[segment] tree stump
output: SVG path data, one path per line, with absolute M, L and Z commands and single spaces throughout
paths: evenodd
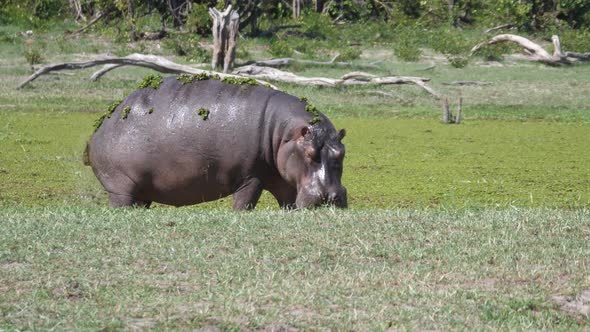
M 235 57 L 236 44 L 239 27 L 239 15 L 236 10 L 232 10 L 232 6 L 229 4 L 225 11 L 221 12 L 215 8 L 209 8 L 209 13 L 213 21 L 212 31 L 213 33 L 214 45 L 212 61 L 212 69 L 222 68 L 224 73 L 231 71 Z
M 448 98 L 444 98 L 442 105 L 442 117 L 441 122 L 447 124 L 460 124 L 462 119 L 462 104 L 463 100 L 462 97 L 459 97 L 457 110 L 456 115 L 453 115 L 450 109 Z
M 292 5 L 293 19 L 297 19 L 299 18 L 301 14 L 301 10 L 302 0 L 293 0 L 292 3 Z
M 442 117 L 441 122 L 446 124 L 450 123 L 451 115 L 451 113 L 449 107 L 448 98 L 446 98 L 443 100 L 442 107 Z

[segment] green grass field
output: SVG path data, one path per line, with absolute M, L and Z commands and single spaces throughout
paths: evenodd
M 222 330 L 295 328 L 306 330 L 384 330 L 390 327 L 401 329 L 516 329 L 587 330 L 590 319 L 562 310 L 553 300 L 555 296 L 576 295 L 590 286 L 588 274 L 590 222 L 590 212 L 586 210 L 511 209 L 507 210 L 486 209 L 478 212 L 460 212 L 360 209 L 343 212 L 328 209 L 287 213 L 276 211 L 245 213 L 215 210 L 167 209 L 115 211 L 103 208 L 32 208 L 17 207 L 0 209 L 3 231 L 0 235 L 0 320 L 0 329 L 47 330 L 51 329 L 90 330 L 148 329 L 171 330 L 216 327 Z
M 372 73 L 430 77 L 432 87 L 455 102 L 462 95 L 464 101 L 462 125 L 440 124 L 440 103 L 416 86 L 322 88 L 282 85 L 283 91 L 306 97 L 337 124 L 347 129 L 343 183 L 348 187 L 350 210 L 281 211 L 266 193 L 254 213 L 231 212 L 231 198 L 190 207 L 117 210 L 106 209 L 106 196 L 90 169 L 81 164 L 82 152 L 96 119 L 109 103 L 130 93 L 148 70 L 132 68 L 117 69 L 96 82 L 87 81 L 93 69 L 43 76 L 21 91 L 13 89 L 32 72 L 23 57 L 25 39 L 0 40 L 0 289 L 0 330 L 192 330 L 196 329 L 241 330 L 456 330 L 588 330 L 590 298 L 590 111 L 590 65 L 557 68 L 511 60 L 493 64 L 474 58 L 466 69 L 455 69 L 433 54 L 414 64 L 397 61 L 387 44 L 367 48 L 358 62 L 382 61 Z M 71 39 L 54 32 L 34 37 L 47 63 L 92 58 L 98 53 L 120 54 L 126 50 L 146 49 L 168 55 L 153 44 L 122 45 L 91 36 Z M 338 77 L 355 68 L 289 67 L 300 75 Z M 252 57 L 265 57 L 265 42 L 246 40 Z M 459 80 L 491 81 L 487 86 L 449 86 L 444 83 Z M 17 34 L 16 27 L 0 27 L 0 33 Z M 393 97 L 376 96 L 371 90 L 385 91 Z

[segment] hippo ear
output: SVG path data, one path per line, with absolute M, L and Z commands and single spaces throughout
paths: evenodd
M 301 137 L 304 137 L 306 141 L 307 140 L 310 140 L 312 137 L 312 129 L 309 127 L 302 127 L 301 130 Z
M 340 142 L 346 135 L 346 131 L 345 129 L 341 129 L 338 134 Z

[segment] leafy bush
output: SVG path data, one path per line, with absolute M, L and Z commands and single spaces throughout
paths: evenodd
M 280 39 L 274 39 L 271 43 L 268 49 L 268 51 L 273 57 L 277 58 L 286 57 L 290 57 L 293 53 L 293 49 L 284 41 Z
M 12 44 L 16 42 L 16 36 L 12 33 L 5 31 L 0 31 L 0 43 L 10 43 Z
M 568 29 L 558 33 L 562 44 L 562 48 L 564 51 L 581 52 L 590 52 L 590 30 L 580 30 Z
M 456 68 L 463 68 L 467 66 L 469 61 L 468 57 L 465 55 L 446 55 L 447 59 L 452 66 Z
M 46 20 L 52 18 L 61 17 L 64 13 L 64 9 L 68 9 L 69 5 L 68 1 L 64 0 L 34 0 L 33 15 L 42 20 Z
M 289 37 L 283 40 L 288 45 L 295 51 L 303 53 L 304 57 L 313 59 L 317 57 L 318 53 L 322 53 L 325 42 L 317 39 L 310 39 L 302 37 Z
M 331 20 L 328 16 L 313 12 L 306 12 L 302 19 L 303 31 L 304 35 L 311 38 L 319 38 L 323 39 L 332 38 L 336 35 L 336 31 L 333 25 Z
M 246 60 L 250 59 L 252 55 L 250 53 L 247 49 L 246 47 L 240 47 L 239 43 L 238 46 L 236 48 L 236 53 L 235 55 L 236 59 Z
M 205 63 L 211 61 L 212 56 L 211 52 L 199 46 L 197 37 L 189 35 L 176 34 L 162 41 L 163 48 L 172 51 L 175 55 L 184 57 L 188 60 L 192 62 Z
M 355 48 L 351 47 L 347 47 L 339 50 L 337 51 L 341 54 L 340 55 L 337 60 L 340 61 L 349 61 L 358 59 L 362 53 L 362 50 Z
M 2 0 L 0 3 L 0 23 L 7 24 L 12 24 L 22 26 L 39 28 L 47 26 L 47 21 L 64 16 L 67 12 L 67 8 L 69 8 L 69 4 L 67 0 L 28 0 L 18 1 Z
M 419 60 L 422 53 L 420 42 L 423 38 L 419 35 L 418 28 L 414 28 L 401 26 L 395 28 L 395 36 L 393 44 L 394 53 L 400 60 L 410 62 L 415 62 Z
M 394 53 L 400 60 L 408 62 L 415 62 L 419 61 L 421 54 L 422 56 L 422 51 L 417 43 L 405 39 L 403 40 L 398 40 L 394 46 Z
M 28 64 L 32 66 L 36 64 L 40 64 L 44 59 L 42 55 L 40 50 L 36 48 L 30 48 L 26 50 L 25 49 L 24 56 Z
M 208 5 L 205 3 L 194 3 L 191 9 L 187 15 L 185 26 L 189 31 L 197 33 L 202 36 L 206 36 L 211 34 L 211 28 L 212 22 L 208 12 Z
M 466 66 L 468 62 L 468 54 L 472 46 L 475 45 L 474 41 L 469 39 L 461 29 L 450 29 L 440 29 L 431 31 L 428 41 L 429 45 L 432 49 L 445 55 L 451 65 L 457 68 L 461 68 Z

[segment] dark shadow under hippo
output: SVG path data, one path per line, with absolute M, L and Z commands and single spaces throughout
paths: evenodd
M 345 134 L 344 130 L 337 131 L 331 122 L 306 101 L 279 91 L 255 84 L 251 81 L 226 83 L 218 78 L 183 76 L 165 78 L 163 82 L 133 92 L 101 118 L 87 146 L 86 161 L 108 193 L 111 207 L 138 206 L 148 207 L 153 202 L 180 206 L 215 200 L 233 194 L 234 200 L 233 206 L 235 210 L 250 209 L 255 207 L 263 190 L 268 190 L 283 208 L 305 208 L 326 204 L 347 208 L 347 192 L 341 181 L 345 148 L 341 141 Z

